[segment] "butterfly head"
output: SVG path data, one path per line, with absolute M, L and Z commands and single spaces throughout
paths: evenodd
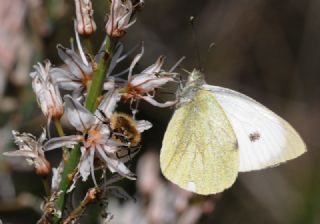
M 184 87 L 182 87 L 178 94 L 179 100 L 179 101 L 176 106 L 177 107 L 179 107 L 188 102 L 192 101 L 195 95 L 201 87 L 204 83 L 205 85 L 204 75 L 202 72 L 196 69 L 195 69 L 191 72 L 192 73 L 188 72 L 189 74 L 188 79 Z

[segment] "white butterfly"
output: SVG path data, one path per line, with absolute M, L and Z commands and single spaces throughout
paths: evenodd
M 161 169 L 165 177 L 184 189 L 201 194 L 211 194 L 220 192 L 232 185 L 236 179 L 238 172 L 257 170 L 277 165 L 286 161 L 297 157 L 306 152 L 306 146 L 302 139 L 290 124 L 262 105 L 249 97 L 235 91 L 217 86 L 207 85 L 204 81 L 202 72 L 194 70 L 190 75 L 186 85 L 181 91 L 177 108 L 169 123 L 163 140 L 160 158 Z

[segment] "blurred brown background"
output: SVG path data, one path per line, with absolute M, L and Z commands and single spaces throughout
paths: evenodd
M 145 54 L 140 63 L 141 68 L 153 63 L 160 54 L 166 55 L 167 60 L 165 65 L 168 69 L 182 56 L 187 56 L 181 67 L 191 70 L 197 63 L 195 52 L 196 44 L 198 46 L 208 83 L 234 89 L 252 97 L 265 105 L 290 122 L 304 138 L 308 148 L 308 153 L 297 159 L 275 168 L 252 173 L 241 173 L 235 185 L 224 193 L 216 204 L 212 212 L 203 216 L 197 223 L 311 223 L 320 223 L 320 141 L 318 129 L 320 125 L 320 0 L 201 0 L 197 1 L 169 0 L 146 0 L 145 9 L 138 14 L 138 21 L 128 32 L 123 41 L 127 50 L 141 41 L 145 42 Z M 63 62 L 57 57 L 56 44 L 60 43 L 70 47 L 70 39 L 73 35 L 73 20 L 74 16 L 73 1 L 51 0 L 46 1 L 34 0 L 2 0 L 0 8 L 0 152 L 14 149 L 10 133 L 12 129 L 29 132 L 38 135 L 45 122 L 37 106 L 28 74 L 36 62 L 48 58 L 57 66 Z M 0 218 L 6 223 L 35 223 L 40 214 L 39 205 L 43 191 L 40 181 L 26 165 L 19 160 L 6 160 L 0 154 Z M 159 153 L 162 137 L 173 109 L 159 109 L 143 104 L 139 116 L 152 121 L 154 127 L 144 135 L 144 141 L 141 156 L 150 149 Z M 104 27 L 106 8 L 106 1 L 94 0 L 95 16 L 99 31 L 92 38 L 97 50 L 104 36 Z M 189 16 L 194 16 L 198 44 L 194 41 L 189 20 Z M 49 152 L 49 158 L 55 165 L 61 156 L 58 152 Z M 135 191 L 134 182 L 126 182 L 125 187 L 132 195 Z M 215 45 L 208 54 L 208 47 L 213 41 Z M 172 96 L 162 95 L 163 100 Z

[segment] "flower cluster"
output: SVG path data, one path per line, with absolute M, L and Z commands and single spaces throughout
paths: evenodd
M 78 172 L 74 177 L 75 181 L 80 175 L 85 182 L 91 173 L 94 182 L 97 186 L 97 182 L 94 176 L 94 170 L 98 167 L 93 163 L 96 157 L 100 162 L 99 167 L 104 168 L 108 167 L 112 172 L 116 172 L 130 179 L 135 179 L 134 175 L 130 171 L 123 163 L 127 161 L 137 152 L 137 148 L 140 140 L 140 133 L 152 127 L 150 122 L 143 120 L 139 121 L 128 115 L 115 111 L 118 102 L 122 100 L 126 102 L 128 99 L 135 101 L 142 99 L 156 106 L 162 107 L 174 105 L 175 101 L 170 101 L 163 103 L 159 103 L 153 99 L 155 90 L 166 83 L 174 80 L 175 73 L 169 73 L 160 69 L 165 58 L 161 55 L 155 63 L 144 70 L 140 73 L 133 75 L 133 68 L 140 59 L 144 50 L 136 56 L 130 66 L 128 74 L 128 80 L 106 91 L 95 113 L 91 113 L 84 107 L 83 101 L 78 99 L 86 96 L 87 88 L 91 81 L 94 67 L 92 63 L 88 63 L 77 54 L 74 50 L 68 49 L 58 45 L 58 54 L 68 67 L 68 71 L 60 68 L 52 68 L 49 61 L 46 62 L 44 67 L 40 64 L 34 68 L 37 69 L 29 75 L 33 78 L 33 87 L 40 106 L 45 116 L 49 118 L 60 118 L 64 112 L 70 123 L 80 134 L 53 138 L 46 142 L 44 146 L 45 151 L 63 147 L 72 148 L 77 144 L 81 143 L 81 151 L 82 155 L 77 168 Z M 64 95 L 64 107 L 59 88 L 70 92 L 71 95 Z M 36 157 L 40 159 L 44 158 L 43 153 Z M 30 145 L 31 151 L 37 149 Z M 44 141 L 43 135 L 40 143 Z M 108 79 L 113 79 L 111 75 Z M 18 155 L 12 153 L 9 155 Z
M 158 102 L 155 98 L 156 90 L 169 82 L 175 82 L 176 73 L 164 71 L 162 67 L 164 62 L 164 56 L 160 56 L 155 63 L 138 73 L 134 73 L 135 66 L 140 60 L 144 52 L 143 44 L 140 52 L 134 57 L 130 66 L 122 72 L 114 74 L 115 67 L 132 53 L 135 49 L 123 55 L 123 46 L 118 39 L 124 35 L 126 29 L 134 23 L 133 17 L 135 11 L 142 5 L 144 1 L 116 0 L 111 0 L 110 13 L 106 26 L 107 35 L 97 55 L 92 55 L 82 47 L 79 34 L 87 36 L 97 29 L 94 22 L 91 0 L 75 0 L 76 12 L 75 30 L 77 49 L 73 46 L 69 49 L 59 44 L 57 48 L 58 54 L 66 66 L 54 68 L 48 60 L 44 64 L 38 63 L 30 74 L 33 89 L 40 107 L 47 120 L 47 133 L 50 129 L 51 121 L 53 121 L 59 135 L 52 138 L 49 132 L 48 141 L 45 129 L 38 140 L 31 134 L 13 132 L 15 143 L 19 146 L 19 150 L 5 153 L 5 155 L 25 157 L 35 168 L 38 175 L 48 178 L 53 171 L 51 188 L 48 192 L 48 199 L 42 220 L 47 221 L 53 216 L 59 219 L 64 217 L 64 201 L 55 207 L 55 200 L 59 200 L 60 195 L 73 190 L 78 180 L 87 181 L 90 175 L 94 185 L 94 190 L 98 195 L 103 185 L 106 191 L 123 191 L 110 185 L 110 180 L 117 179 L 116 176 L 133 180 L 137 177 L 128 167 L 126 163 L 132 159 L 140 150 L 141 133 L 151 128 L 152 124 L 145 120 L 137 120 L 135 117 L 140 99 L 157 107 L 166 107 L 174 105 L 177 101 Z M 57 168 L 52 168 L 49 162 L 45 157 L 45 152 L 58 148 L 63 149 L 63 159 Z M 75 164 L 71 172 L 64 169 L 71 160 L 69 156 L 78 148 L 80 157 L 72 160 Z M 65 135 L 61 121 L 62 116 L 74 129 L 74 134 Z M 119 103 L 129 103 L 132 115 L 119 111 L 117 107 Z M 107 181 L 105 173 L 108 170 L 115 174 Z M 96 170 L 100 170 L 104 178 L 96 178 Z M 74 214 L 69 216 L 66 220 L 74 220 L 77 216 Z M 67 188 L 61 185 L 67 181 Z M 93 102 L 92 106 L 88 106 L 88 102 Z M 121 78 L 126 74 L 128 78 Z M 137 107 L 132 107 L 133 103 Z

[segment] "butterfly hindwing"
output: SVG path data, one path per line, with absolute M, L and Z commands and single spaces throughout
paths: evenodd
M 182 188 L 201 194 L 211 194 L 220 192 L 229 187 L 233 184 L 237 176 L 239 163 L 239 156 L 237 148 L 237 140 L 230 123 L 221 107 L 211 92 L 199 89 L 195 96 L 190 102 L 186 103 L 176 110 L 167 128 L 163 141 L 160 158 L 161 168 L 164 176 Z

